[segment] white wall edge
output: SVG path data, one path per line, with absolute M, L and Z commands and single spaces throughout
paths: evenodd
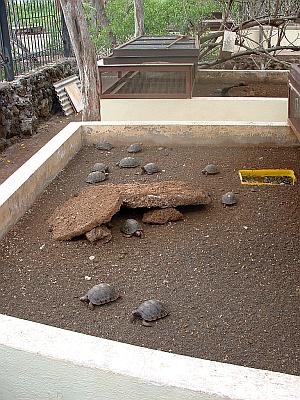
M 80 128 L 81 124 L 80 122 L 71 122 L 48 142 L 39 150 L 27 161 L 0 185 L 0 207 L 4 204 L 7 199 L 14 193 L 39 169 L 64 143 Z
M 229 364 L 172 354 L 90 336 L 4 315 L 0 315 L 0 345 L 51 358 L 90 368 L 94 368 L 142 380 L 153 384 L 176 387 L 210 395 L 216 395 L 238 400 L 300 400 L 300 377 L 269 371 L 255 369 Z
M 68 163 L 74 156 L 82 146 L 83 143 L 80 123 L 71 123 L 55 136 L 26 162 L 7 179 L 0 185 L 0 238 L 18 221 L 31 206 L 39 195 L 44 189 Z
M 104 121 L 92 121 L 82 122 L 80 126 L 123 126 L 121 125 L 135 126 L 140 125 L 145 126 L 152 125 L 157 126 L 168 125 L 172 126 L 176 125 L 185 126 L 215 126 L 241 126 L 274 127 L 278 126 L 281 127 L 289 127 L 288 122 L 284 122 L 280 121 L 276 122 L 246 121 L 205 121 L 201 120 L 193 121 L 184 121 L 180 120 L 176 121 L 161 121 L 153 120 L 146 121 L 134 120 L 130 121 L 124 120 L 122 121 L 106 120 Z

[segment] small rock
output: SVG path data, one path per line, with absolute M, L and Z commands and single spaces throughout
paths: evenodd
M 91 277 L 89 276 L 85 276 L 84 278 L 85 280 L 90 281 L 91 279 Z
M 93 261 L 95 258 L 95 256 L 89 256 L 89 260 Z
M 86 238 L 92 243 L 100 240 L 104 243 L 105 243 L 109 242 L 112 238 L 112 236 L 111 232 L 106 226 L 102 225 L 92 229 L 92 230 L 86 233 Z
M 164 224 L 171 221 L 176 221 L 183 220 L 184 216 L 182 216 L 184 215 L 174 208 L 165 208 L 161 209 L 153 210 L 144 213 L 142 221 L 145 223 L 152 224 Z

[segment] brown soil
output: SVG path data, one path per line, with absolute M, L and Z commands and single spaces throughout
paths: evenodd
M 19 140 L 14 144 L 9 147 L 2 152 L 0 152 L 0 184 L 6 179 L 43 146 L 62 129 L 71 122 L 77 121 L 81 121 L 81 114 L 73 115 L 67 117 L 61 114 L 57 114 L 39 125 L 37 132 L 34 136 L 29 136 Z
M 291 168 L 300 177 L 300 148 L 226 147 L 194 147 L 159 149 L 146 147 L 137 157 L 144 162 L 155 162 L 167 171 L 155 176 L 142 175 L 140 169 L 121 170 L 114 164 L 127 153 L 124 149 L 116 148 L 109 154 L 85 147 L 80 153 L 48 188 L 31 209 L 0 243 L 0 312 L 18 317 L 110 339 L 191 356 L 294 374 L 300 374 L 300 316 L 299 185 L 257 187 L 240 184 L 237 171 L 243 168 Z M 152 182 L 158 180 L 185 179 L 210 192 L 213 200 L 211 205 L 179 209 L 184 213 L 185 220 L 164 225 L 144 225 L 145 238 L 123 238 L 119 226 L 128 216 L 141 220 L 143 210 L 123 210 L 112 219 L 112 240 L 108 243 L 92 244 L 83 238 L 68 242 L 53 241 L 46 222 L 55 208 L 83 187 L 87 173 L 95 162 L 109 163 L 111 171 L 108 182 Z M 169 308 L 170 316 L 156 322 L 152 328 L 145 328 L 138 323 L 130 324 L 130 314 L 144 299 L 157 298 Z M 91 311 L 79 299 L 90 287 L 100 282 L 112 283 L 120 292 L 123 298 Z M 220 201 L 221 195 L 230 190 L 238 192 L 238 205 L 224 208 Z M 207 177 L 200 172 L 207 163 L 216 163 L 220 168 L 221 174 Z
M 214 80 L 210 81 L 205 82 L 197 82 L 193 90 L 193 96 L 196 97 L 223 97 L 276 97 L 283 98 L 288 97 L 288 88 L 287 84 L 282 84 L 260 83 L 257 82 L 253 83 L 249 83 L 244 86 L 238 86 L 240 82 L 233 83 L 224 81 L 219 82 Z M 237 86 L 232 87 L 235 83 Z

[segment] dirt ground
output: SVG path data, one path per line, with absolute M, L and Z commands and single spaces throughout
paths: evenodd
M 6 179 L 53 137 L 70 122 L 77 121 L 81 121 L 81 114 L 73 115 L 67 117 L 62 114 L 56 114 L 40 124 L 38 128 L 37 133 L 33 136 L 29 136 L 25 138 L 21 139 L 11 146 L 7 148 L 2 152 L 0 152 L 0 184 Z
M 240 185 L 237 169 L 248 168 L 291 168 L 300 177 L 300 148 L 236 147 L 182 147 L 160 149 L 147 147 L 135 157 L 144 162 L 157 162 L 165 171 L 158 175 L 149 176 L 141 175 L 139 169 L 121 170 L 114 164 L 127 154 L 125 148 L 115 148 L 108 154 L 90 147 L 83 149 L 69 165 L 47 189 L 34 205 L 0 243 L 0 312 L 6 314 L 87 334 L 190 356 L 293 374 L 300 374 L 300 323 L 299 185 L 289 186 L 260 187 Z M 82 238 L 68 242 L 54 242 L 48 229 L 47 221 L 54 209 L 87 184 L 84 180 L 94 162 L 107 162 L 111 169 L 108 182 L 145 182 L 174 179 L 186 180 L 197 184 L 211 194 L 213 203 L 209 206 L 182 208 L 185 220 L 160 226 L 144 225 L 145 238 L 123 238 L 119 226 L 128 216 L 141 220 L 143 210 L 123 210 L 112 219 L 112 241 L 106 244 L 92 244 Z M 143 300 L 157 297 L 170 310 L 170 315 L 148 328 L 129 321 L 131 313 Z M 79 299 L 91 286 L 101 282 L 113 284 L 121 293 L 121 299 L 91 311 Z M 238 204 L 224 209 L 220 201 L 221 195 L 230 190 L 237 192 Z M 205 165 L 214 162 L 220 167 L 221 174 L 206 177 L 200 172 Z
M 231 82 L 233 81 L 227 82 L 223 80 L 219 82 L 214 79 L 203 82 L 198 81 L 195 85 L 193 91 L 193 97 L 199 97 L 203 96 L 212 97 L 216 96 L 225 97 L 277 97 L 281 98 L 288 97 L 288 88 L 287 84 L 281 84 L 259 83 L 258 82 L 252 83 L 243 84 L 243 82 L 236 82 L 235 84 Z M 242 84 L 242 86 L 238 85 Z

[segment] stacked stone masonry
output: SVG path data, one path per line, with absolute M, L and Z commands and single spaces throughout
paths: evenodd
M 0 150 L 14 142 L 17 138 L 34 134 L 40 121 L 47 118 L 58 111 L 60 107 L 53 85 L 54 83 L 71 75 L 78 73 L 75 60 L 73 59 L 67 59 L 59 63 L 49 65 L 43 68 L 20 77 L 12 82 L 4 82 L 0 83 Z

